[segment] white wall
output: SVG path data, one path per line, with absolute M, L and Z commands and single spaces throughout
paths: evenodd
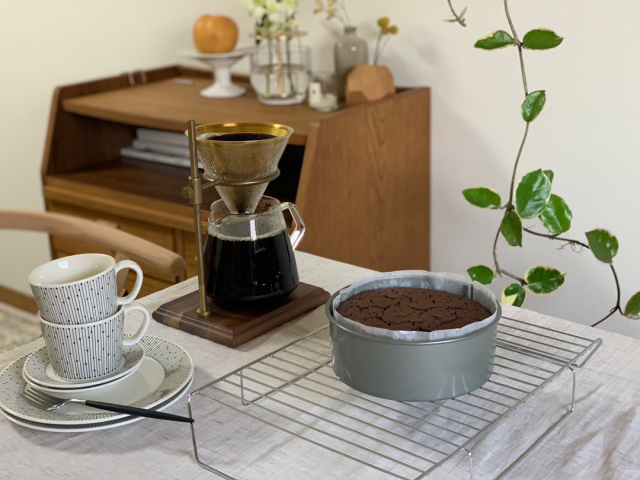
M 531 28 L 548 27 L 566 38 L 559 48 L 546 52 L 525 52 L 530 89 L 547 89 L 547 106 L 533 125 L 521 164 L 521 173 L 542 167 L 555 170 L 554 191 L 564 197 L 574 212 L 573 236 L 596 227 L 606 227 L 618 236 L 621 247 L 616 261 L 625 299 L 640 289 L 640 225 L 637 221 L 640 198 L 638 193 L 640 132 L 640 73 L 635 46 L 639 39 L 635 20 L 640 14 L 640 5 L 630 0 L 583 2 L 578 9 L 573 3 L 548 0 L 521 0 L 512 4 L 512 17 L 521 36 Z M 348 0 L 351 16 L 361 35 L 373 41 L 377 16 L 388 15 L 402 32 L 388 46 L 382 61 L 390 66 L 399 85 L 432 87 L 432 261 L 434 270 L 463 272 L 471 265 L 491 262 L 491 243 L 500 219 L 499 213 L 479 210 L 466 204 L 460 192 L 466 187 L 489 184 L 506 196 L 511 169 L 524 127 L 519 114 L 522 92 L 515 49 L 486 52 L 473 49 L 475 40 L 497 29 L 508 29 L 500 2 L 470 2 L 467 29 L 441 21 L 449 15 L 446 0 L 388 2 L 381 0 Z M 112 0 L 105 2 L 86 0 L 4 2 L 0 10 L 0 171 L 0 207 L 42 209 L 42 198 L 39 172 L 52 91 L 55 86 L 132 70 L 181 62 L 176 52 L 190 45 L 191 25 L 201 13 L 224 13 L 235 18 L 241 28 L 241 37 L 245 44 L 252 25 L 239 1 L 219 0 L 182 2 L 162 0 Z M 615 301 L 615 288 L 608 268 L 594 260 L 589 252 L 575 254 L 543 239 L 526 238 L 523 250 L 500 245 L 502 266 L 520 274 L 532 264 L 551 264 L 568 273 L 565 285 L 554 296 L 530 298 L 526 307 L 586 324 L 604 315 Z M 48 247 L 42 236 L 0 233 L 2 265 L 0 283 L 27 291 L 26 277 L 31 268 L 48 259 Z M 313 0 L 301 0 L 300 27 L 311 32 L 305 42 L 313 47 L 314 69 L 332 68 L 331 48 L 338 27 L 312 15 Z M 640 323 L 613 317 L 604 328 L 640 337 Z M 237 70 L 247 71 L 246 59 Z

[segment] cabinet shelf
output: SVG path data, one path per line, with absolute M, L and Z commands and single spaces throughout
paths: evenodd
M 192 81 L 194 85 L 186 85 L 174 82 L 175 78 L 170 78 L 151 83 L 63 100 L 63 108 L 66 112 L 94 118 L 138 126 L 179 132 L 183 132 L 189 120 L 194 119 L 197 124 L 239 122 L 281 123 L 286 118 L 287 124 L 295 130 L 289 142 L 292 145 L 305 145 L 309 132 L 310 124 L 328 116 L 329 114 L 312 111 L 306 104 L 281 107 L 267 106 L 258 102 L 255 93 L 251 89 L 246 77 L 235 77 L 235 83 L 248 89 L 248 93 L 238 98 L 207 100 L 199 95 L 200 90 L 210 85 L 212 80 L 185 75 L 180 79 Z

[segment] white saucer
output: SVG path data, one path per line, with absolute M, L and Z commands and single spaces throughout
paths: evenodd
M 63 399 L 72 399 L 91 400 L 129 405 L 144 398 L 159 387 L 165 379 L 165 371 L 162 365 L 154 359 L 145 356 L 138 369 L 130 375 L 108 383 L 85 388 L 60 390 L 39 386 L 26 379 L 27 383 L 36 389 Z M 94 409 L 79 405 L 71 405 L 58 413 L 95 413 Z
M 71 380 L 65 379 L 56 375 L 50 363 L 46 347 L 41 348 L 29 355 L 24 364 L 23 371 L 23 376 L 30 383 L 40 386 L 61 389 L 76 389 L 107 383 L 132 374 L 140 365 L 144 356 L 144 348 L 139 344 L 123 347 L 123 363 L 119 369 L 105 376 L 93 379 L 85 380 Z
M 16 424 L 35 430 L 52 432 L 75 433 L 103 430 L 125 425 L 139 421 L 144 419 L 145 417 L 128 416 L 118 420 L 113 420 L 94 424 L 76 425 L 52 425 L 45 423 L 34 422 L 22 419 L 0 409 L 0 414 L 5 416 L 8 420 Z M 165 402 L 154 408 L 156 410 L 161 411 L 177 402 L 183 395 L 187 393 L 193 381 L 193 376 L 188 384 L 175 395 Z
M 140 408 L 151 409 L 171 398 L 185 386 L 193 378 L 193 363 L 188 353 L 181 347 L 167 340 L 146 336 L 139 344 L 144 348 L 145 356 L 154 361 L 145 362 L 145 370 L 141 372 L 141 385 L 131 386 L 129 377 L 121 382 L 97 392 L 105 398 L 110 398 L 114 403 L 125 404 Z M 51 412 L 38 408 L 27 401 L 23 396 L 26 383 L 21 373 L 28 355 L 13 362 L 0 374 L 0 409 L 15 417 L 32 422 L 49 426 L 68 425 L 94 425 L 128 417 L 127 415 L 98 410 L 76 405 L 66 406 L 59 410 Z M 160 365 L 164 371 L 164 377 L 158 387 L 152 390 L 158 382 L 158 376 L 147 377 L 149 371 L 158 372 L 156 364 Z M 94 399 L 87 392 L 86 398 Z M 122 389 L 122 384 L 130 386 Z

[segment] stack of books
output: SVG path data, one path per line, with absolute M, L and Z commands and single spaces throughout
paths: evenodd
M 189 168 L 190 164 L 189 142 L 188 138 L 185 134 L 144 128 L 136 128 L 136 138 L 131 146 L 122 148 L 120 151 L 122 157 Z

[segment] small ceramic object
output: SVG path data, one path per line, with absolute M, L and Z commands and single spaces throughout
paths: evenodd
M 156 389 L 158 369 L 156 365 L 152 369 L 154 373 L 150 373 L 150 367 L 153 363 L 143 363 L 136 373 L 122 381 L 125 388 L 119 382 L 110 398 L 116 403 L 129 405 L 133 407 L 152 409 L 184 393 L 185 387 L 193 380 L 193 362 L 188 353 L 181 347 L 170 341 L 156 337 L 147 336 L 139 343 L 145 351 L 145 355 L 159 364 L 164 372 L 164 377 Z M 26 383 L 21 373 L 28 354 L 11 363 L 0 375 L 0 408 L 5 415 L 11 416 L 23 421 L 32 422 L 43 428 L 62 431 L 73 425 L 78 428 L 99 429 L 108 428 L 112 421 L 120 419 L 127 420 L 132 418 L 128 415 L 96 410 L 80 405 L 64 406 L 65 411 L 50 412 L 39 408 L 27 401 L 23 396 Z M 137 387 L 149 386 L 144 392 Z M 140 371 L 141 376 L 136 375 Z
M 146 308 L 137 302 L 120 308 L 115 314 L 97 322 L 79 325 L 60 325 L 48 322 L 41 317 L 41 324 L 44 340 L 53 371 L 57 376 L 70 381 L 99 379 L 119 370 L 123 365 L 123 346 L 134 345 L 142 339 L 149 325 L 150 315 Z M 129 311 L 140 310 L 145 316 L 136 334 L 131 337 L 124 338 L 124 326 L 125 316 Z
M 137 296 L 142 285 L 143 275 L 141 268 L 137 263 L 127 260 L 116 263 L 113 257 L 101 254 L 80 254 L 53 260 L 33 270 L 29 276 L 29 282 L 42 317 L 48 322 L 63 325 L 80 325 L 102 320 L 116 313 L 119 306 L 131 303 Z M 116 274 L 123 269 L 133 269 L 136 273 L 136 282 L 130 294 L 124 297 L 118 297 Z
M 336 76 L 333 72 L 314 72 L 309 87 L 308 103 L 310 108 L 317 111 L 326 112 L 332 111 L 338 109 L 338 98 Z
M 382 99 L 395 94 L 395 89 L 393 76 L 390 70 L 386 66 L 370 65 L 357 65 L 349 74 L 347 78 L 346 89 L 346 101 L 347 105 L 355 105 Z

